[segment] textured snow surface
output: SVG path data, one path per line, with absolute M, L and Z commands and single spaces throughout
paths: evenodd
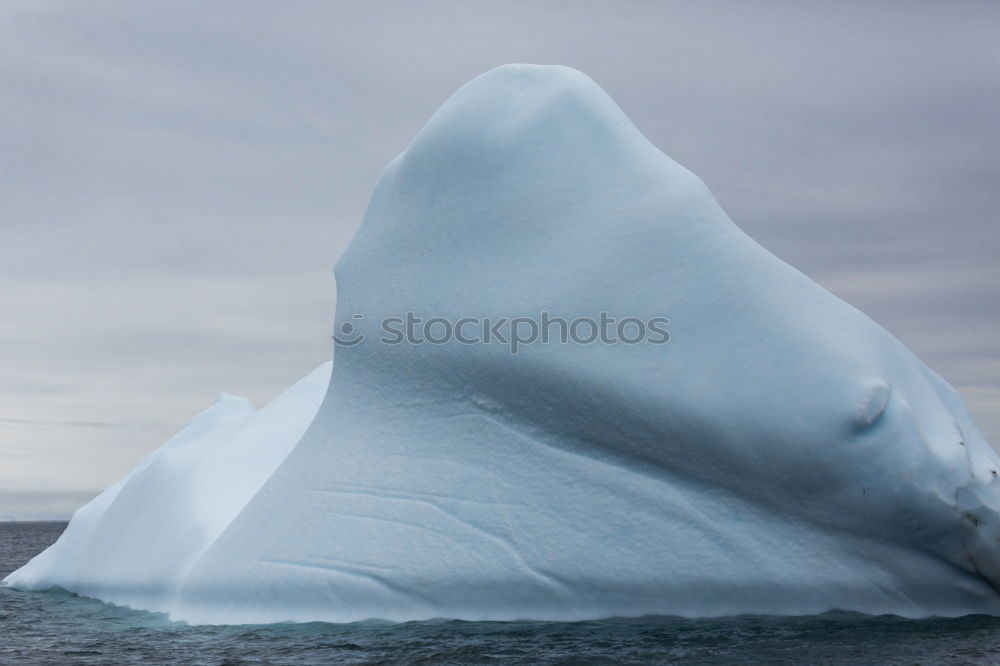
M 836 609 L 915 616 L 1000 611 L 998 458 L 976 429 L 956 392 L 881 327 L 763 249 L 731 222 L 701 181 L 650 144 L 597 85 L 571 68 L 512 65 L 492 70 L 457 91 L 381 177 L 360 232 L 337 265 L 337 327 L 415 312 L 422 317 L 565 317 L 670 318 L 669 345 L 535 344 L 512 356 L 504 345 L 384 345 L 374 340 L 336 349 L 336 369 L 316 418 L 286 459 L 280 461 L 311 414 L 303 407 L 294 427 L 268 429 L 244 418 L 242 405 L 214 407 L 192 424 L 206 441 L 176 466 L 158 462 L 183 446 L 172 440 L 142 468 L 80 512 L 61 541 L 7 580 L 20 588 L 57 584 L 74 591 L 203 623 L 384 619 L 570 619 L 651 614 L 707 615 L 816 613 Z M 228 434 L 232 419 L 268 458 L 231 497 L 250 458 Z

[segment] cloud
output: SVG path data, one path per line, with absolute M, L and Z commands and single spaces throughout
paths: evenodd
M 0 521 L 27 521 L 63 520 L 69 517 L 75 509 L 97 496 L 97 491 L 75 490 L 53 491 L 16 491 L 0 490 Z
M 83 428 L 109 428 L 122 427 L 123 424 L 100 421 L 89 421 L 85 420 L 75 421 L 34 419 L 0 418 L 0 429 L 6 426 L 19 427 L 45 427 L 49 426 L 58 427 Z
M 329 335 L 335 306 L 331 265 L 353 235 L 380 172 L 456 86 L 503 62 L 561 63 L 580 68 L 604 86 L 655 144 L 703 177 L 737 223 L 765 246 L 881 322 L 966 395 L 989 440 L 1000 443 L 998 264 L 1000 181 L 1000 85 L 995 74 L 1000 38 L 1000 10 L 994 3 L 677 3 L 295 2 L 135 3 L 119 0 L 85 4 L 8 2 L 0 6 L 0 223 L 4 240 L 0 247 L 0 417 L 63 424 L 60 428 L 0 428 L 0 488 L 101 488 L 122 474 L 224 389 L 263 401 L 330 356 Z

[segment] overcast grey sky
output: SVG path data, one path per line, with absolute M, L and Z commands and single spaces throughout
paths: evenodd
M 765 246 L 880 322 L 960 390 L 990 442 L 1000 445 L 1000 120 L 1000 3 L 712 2 L 419 2 L 5 2 L 0 6 L 0 518 L 60 517 L 121 475 L 224 390 L 264 402 L 329 357 L 335 298 L 332 265 L 353 235 L 379 173 L 455 88 L 493 66 L 508 62 L 563 63 L 588 73 L 611 94 L 655 145 L 703 177 L 736 222 Z

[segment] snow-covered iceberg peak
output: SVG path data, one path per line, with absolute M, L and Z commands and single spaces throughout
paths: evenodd
M 382 176 L 361 229 L 338 265 L 338 330 L 362 329 L 365 340 L 337 349 L 337 365 L 325 403 L 301 442 L 194 569 L 183 590 L 180 616 L 196 621 L 355 620 L 366 618 L 577 618 L 645 614 L 811 613 L 835 608 L 916 615 L 998 610 L 997 457 L 975 428 L 956 393 L 878 325 L 760 247 L 731 222 L 700 180 L 651 145 L 604 92 L 586 76 L 568 68 L 513 65 L 489 71 L 457 91 Z M 669 319 L 670 344 L 540 343 L 524 345 L 515 356 L 504 344 L 465 343 L 454 336 L 438 344 L 381 343 L 377 323 L 407 316 L 444 321 L 559 318 Z

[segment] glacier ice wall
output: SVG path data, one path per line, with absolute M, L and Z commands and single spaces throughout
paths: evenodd
M 650 144 L 596 83 L 569 68 L 510 65 L 486 73 L 457 91 L 383 174 L 361 228 L 337 266 L 337 328 L 412 313 L 425 317 L 561 317 L 670 318 L 670 344 L 534 344 L 513 355 L 501 344 L 380 345 L 374 330 L 363 343 L 339 348 L 326 398 L 304 436 L 236 515 L 168 580 L 169 603 L 135 602 L 192 622 L 352 621 L 368 618 L 573 619 L 642 614 L 717 615 L 744 613 L 804 614 L 837 609 L 915 616 L 999 611 L 998 457 L 979 434 L 955 391 L 881 327 L 763 249 L 731 222 L 701 181 Z M 59 584 L 110 600 L 110 592 L 79 585 L 88 572 L 84 566 Z M 114 554 L 117 539 L 111 532 L 78 549 Z M 129 565 L 142 580 L 145 564 Z

